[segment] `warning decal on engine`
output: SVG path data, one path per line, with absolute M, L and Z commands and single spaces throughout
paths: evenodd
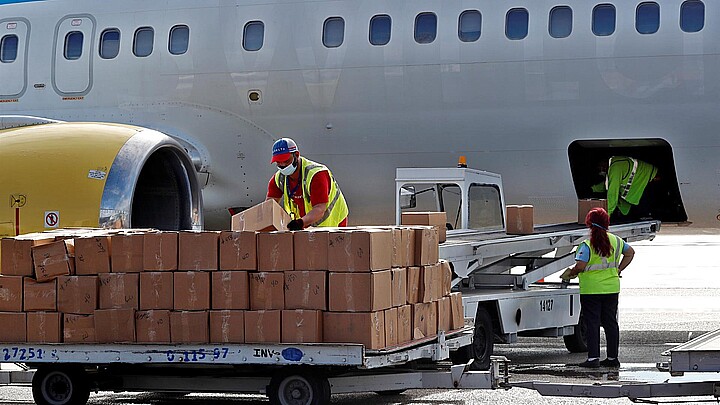
M 106 175 L 106 171 L 96 170 L 90 170 L 88 174 L 88 178 L 94 179 L 101 180 L 105 179 Z

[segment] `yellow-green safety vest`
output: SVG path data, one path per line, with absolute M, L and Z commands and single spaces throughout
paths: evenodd
M 313 176 L 320 171 L 327 170 L 330 180 L 330 190 L 326 210 L 322 218 L 314 224 L 307 224 L 306 226 L 336 227 L 347 217 L 349 212 L 347 204 L 341 191 L 329 169 L 323 165 L 302 157 L 300 159 L 300 178 L 305 211 L 306 215 L 312 208 L 310 194 L 310 186 Z M 289 195 L 288 197 L 287 178 L 278 171 L 275 175 L 275 183 L 283 192 L 283 196 L 281 202 L 281 206 L 295 219 L 300 218 L 300 210 Z
M 590 248 L 590 258 L 584 271 L 579 272 L 580 294 L 612 294 L 620 292 L 620 284 L 618 268 L 621 260 L 622 252 L 625 242 L 619 237 L 608 232 L 611 248 L 610 257 L 602 257 L 591 247 L 589 238 L 582 242 Z

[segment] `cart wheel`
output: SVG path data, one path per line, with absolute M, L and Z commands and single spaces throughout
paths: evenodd
M 267 394 L 272 405 L 325 405 L 330 403 L 331 389 L 327 378 L 320 376 L 308 370 L 295 370 L 287 372 L 280 372 L 273 376 L 268 387 Z
M 35 403 L 39 405 L 85 405 L 90 397 L 90 390 L 85 371 L 80 367 L 60 367 L 46 366 L 38 369 L 33 376 L 32 385 L 32 392 Z
M 567 335 L 563 337 L 566 348 L 572 353 L 579 353 L 588 351 L 587 345 L 586 334 L 586 329 L 584 321 L 581 313 L 578 324 L 574 326 L 574 333 L 571 335 Z
M 395 396 L 403 394 L 406 390 L 404 389 L 397 389 L 397 390 L 377 391 L 376 392 L 377 395 L 384 396 Z
M 493 351 L 494 335 L 491 317 L 485 307 L 478 306 L 475 319 L 475 325 L 473 338 L 473 342 L 470 348 L 474 361 L 470 367 L 475 370 L 488 370 L 490 367 L 491 358 Z

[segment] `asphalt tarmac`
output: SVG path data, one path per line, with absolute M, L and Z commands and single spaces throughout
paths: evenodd
M 656 369 L 655 362 L 666 361 L 661 352 L 706 332 L 720 328 L 720 266 L 717 256 L 720 251 L 720 230 L 693 230 L 689 236 L 686 229 L 664 228 L 654 241 L 633 243 L 636 253 L 635 260 L 623 274 L 619 310 L 621 335 L 620 358 L 622 365 L 619 371 L 603 370 L 587 372 L 571 365 L 585 360 L 584 354 L 569 354 L 561 339 L 522 338 L 514 345 L 495 345 L 495 354 L 507 357 L 511 363 L 511 382 L 534 381 L 569 382 L 587 384 L 617 382 L 657 382 L 707 378 L 720 382 L 720 373 L 709 375 L 673 377 Z M 436 390 L 412 390 L 398 396 L 382 397 L 372 393 L 333 396 L 333 403 L 346 405 L 385 404 L 469 404 L 482 403 L 505 404 L 631 404 L 630 399 L 607 399 L 544 397 L 532 390 L 514 387 L 508 390 L 472 390 L 458 391 Z M 90 404 L 131 404 L 135 405 L 174 404 L 267 404 L 265 396 L 192 394 L 181 397 L 168 397 L 160 394 L 99 392 L 91 395 Z M 0 404 L 33 404 L 30 387 L 0 387 Z M 699 398 L 676 398 L 673 400 L 694 402 L 712 397 Z

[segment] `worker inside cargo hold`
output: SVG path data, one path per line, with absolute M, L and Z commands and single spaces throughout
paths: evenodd
M 600 193 L 607 192 L 608 212 L 613 220 L 621 220 L 629 215 L 635 218 L 653 218 L 655 198 L 661 183 L 657 167 L 641 160 L 630 157 L 614 156 L 607 160 L 601 160 L 598 165 L 599 174 L 605 179 L 592 187 L 593 192 Z
M 325 166 L 300 156 L 296 143 L 291 138 L 281 138 L 273 144 L 271 163 L 275 163 L 278 170 L 269 181 L 267 199 L 275 199 L 293 218 L 288 225 L 288 230 L 300 230 L 312 226 L 334 227 L 341 226 L 347 226 L 348 208 L 342 192 L 329 169 Z

